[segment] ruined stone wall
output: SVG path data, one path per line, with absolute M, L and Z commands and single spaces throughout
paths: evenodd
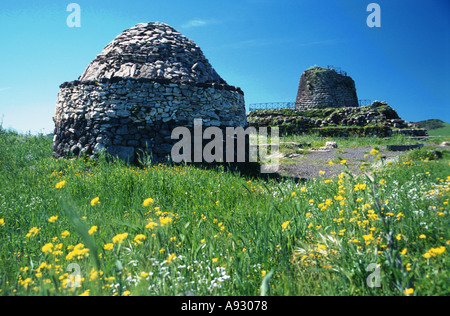
M 215 126 L 219 127 L 238 126 L 247 127 L 244 96 L 239 88 L 223 84 L 197 83 L 193 82 L 175 83 L 168 80 L 132 79 L 114 78 L 108 79 L 103 78 L 99 81 L 74 81 L 61 85 L 58 97 L 55 117 L 54 156 L 58 156 L 90 154 L 103 151 L 127 161 L 133 162 L 139 153 L 150 153 L 157 159 L 167 157 L 176 141 L 171 140 L 171 133 L 174 128 L 182 126 L 192 127 L 195 118 L 202 118 L 204 127 Z
M 345 108 L 337 108 L 312 109 L 303 111 L 291 109 L 267 110 L 258 110 L 248 113 L 248 120 L 249 126 L 256 127 L 260 127 L 279 126 L 281 135 L 317 133 L 322 136 L 327 137 L 334 136 L 338 137 L 359 136 L 372 136 L 387 137 L 395 134 L 399 134 L 422 137 L 427 136 L 427 131 L 423 129 L 418 129 L 412 124 L 407 122 L 400 118 L 397 112 L 385 102 L 375 101 L 372 106 Z
M 306 110 L 316 108 L 330 108 L 353 107 L 358 107 L 359 104 L 354 81 L 351 77 L 342 75 L 331 69 L 327 69 L 318 67 L 314 67 L 305 71 L 301 77 L 296 103 L 296 109 L 301 110 Z

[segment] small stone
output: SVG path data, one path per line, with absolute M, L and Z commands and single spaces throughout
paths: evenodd
M 96 153 L 103 153 L 105 150 L 105 146 L 102 144 L 101 143 L 97 143 L 94 148 L 93 152 Z

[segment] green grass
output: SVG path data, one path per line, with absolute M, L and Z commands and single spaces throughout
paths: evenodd
M 280 141 L 283 143 L 287 143 L 291 142 L 305 144 L 311 144 L 311 147 L 316 149 L 325 146 L 326 142 L 333 141 L 337 142 L 340 149 L 363 147 L 371 147 L 404 144 L 418 144 L 422 143 L 429 144 L 439 144 L 444 141 L 448 141 L 449 137 L 441 136 L 443 137 L 435 137 L 425 141 L 411 138 L 401 135 L 397 135 L 389 138 L 369 137 L 350 137 L 346 138 L 340 137 L 322 137 L 315 135 L 292 135 L 280 137 Z M 289 145 L 281 145 L 282 150 L 287 151 L 289 150 Z
M 450 124 L 438 119 L 432 119 L 428 120 L 417 122 L 414 124 L 420 128 L 424 128 L 428 130 L 429 135 L 434 137 L 438 136 L 445 137 L 450 137 Z
M 188 166 L 157 166 L 137 168 L 118 161 L 108 162 L 102 157 L 96 161 L 83 159 L 59 160 L 51 158 L 51 139 L 44 137 L 24 136 L 0 130 L 0 295 L 193 295 L 404 295 L 405 289 L 414 289 L 413 295 L 449 295 L 449 208 L 450 174 L 448 153 L 440 160 L 421 159 L 420 155 L 407 157 L 394 164 L 383 164 L 368 176 L 357 178 L 345 173 L 339 178 L 310 180 L 304 183 L 246 178 L 221 170 L 205 170 Z M 369 287 L 366 282 L 373 272 L 368 268 L 370 264 L 380 265 L 380 287 Z M 374 140 L 349 140 L 345 143 L 359 142 L 375 147 Z
M 447 123 L 441 120 L 437 119 L 432 119 L 428 120 L 421 121 L 414 123 L 417 127 L 422 128 L 429 130 L 437 129 L 440 128 L 445 127 L 445 126 Z
M 449 123 L 445 123 L 445 126 L 441 128 L 430 130 L 428 132 L 430 136 L 437 136 L 450 137 L 450 125 Z

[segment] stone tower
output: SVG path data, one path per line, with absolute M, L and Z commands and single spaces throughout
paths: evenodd
M 353 107 L 358 107 L 359 105 L 355 84 L 352 78 L 344 74 L 340 74 L 333 69 L 329 69 L 318 67 L 314 67 L 305 71 L 302 75 L 300 81 L 298 93 L 296 101 L 296 109 L 303 110 L 318 108 L 330 108 Z
M 147 23 L 136 25 L 117 36 L 87 68 L 77 81 L 62 83 L 59 92 L 54 120 L 55 126 L 53 151 L 56 158 L 71 155 L 91 154 L 103 151 L 127 161 L 133 162 L 139 153 L 151 153 L 156 159 L 168 156 L 175 141 L 171 141 L 171 132 L 176 127 L 192 127 L 195 119 L 202 118 L 204 127 L 216 126 L 221 128 L 230 127 L 246 127 L 247 123 L 245 108 L 244 94 L 240 88 L 228 85 L 216 72 L 197 45 L 168 25 L 161 23 Z

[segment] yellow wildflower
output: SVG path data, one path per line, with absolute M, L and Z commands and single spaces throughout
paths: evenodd
M 172 218 L 168 217 L 160 217 L 159 219 L 162 227 L 163 227 L 169 224 L 173 221 Z
M 49 218 L 48 221 L 49 223 L 53 223 L 57 221 L 58 217 L 59 216 L 53 216 Z
M 78 296 L 81 297 L 89 297 L 90 293 L 90 290 L 89 289 L 87 290 Z
M 159 225 L 155 222 L 151 221 L 144 227 L 151 230 L 158 226 Z
M 369 245 L 371 241 L 374 241 L 373 235 L 371 234 L 369 235 L 363 235 L 363 237 L 367 245 Z
M 98 279 L 99 276 L 103 275 L 103 272 L 101 271 L 97 271 L 96 269 L 92 269 L 90 273 L 89 274 L 89 281 L 93 281 Z
M 99 197 L 95 197 L 97 198 L 92 199 L 90 203 L 91 205 L 92 206 L 96 206 L 94 205 L 100 204 Z
M 114 244 L 118 243 L 119 244 L 123 243 L 124 240 L 128 237 L 128 233 L 122 233 L 124 234 L 119 234 L 114 237 L 113 238 L 112 240 Z
M 144 199 L 143 206 L 146 207 L 151 204 L 154 204 L 155 201 L 151 198 L 149 198 L 145 200 Z
M 140 245 L 140 243 L 141 245 L 143 241 L 146 240 L 146 236 L 141 234 L 140 234 L 138 235 L 134 238 L 134 240 L 135 242 Z
M 109 251 L 113 249 L 114 248 L 114 244 L 113 243 L 109 243 L 104 246 L 104 250 Z
M 167 263 L 169 263 L 175 259 L 176 259 L 176 255 L 174 253 L 170 255 L 166 260 Z
M 427 259 L 431 258 L 431 254 L 428 252 L 424 254 L 423 257 Z
M 408 296 L 414 294 L 414 289 L 410 288 L 409 289 L 405 289 L 404 292 L 405 295 Z
M 41 230 L 35 227 L 33 227 L 33 229 L 32 227 L 26 236 L 28 238 L 33 237 Z
M 54 246 L 52 243 L 49 243 L 45 245 L 42 248 L 42 252 L 45 253 L 52 252 L 52 250 Z
M 77 244 L 73 249 L 66 257 L 66 260 L 70 261 L 71 260 L 76 257 L 77 259 L 81 259 L 89 256 L 89 249 L 86 248 L 85 249 L 83 244 Z
M 288 225 L 289 227 L 290 222 L 288 221 L 285 222 L 281 225 L 283 229 L 287 229 Z
M 370 153 L 373 157 L 374 156 L 378 155 L 379 151 L 380 150 L 374 149 L 372 149 Z
M 365 183 L 363 184 L 356 184 L 354 188 L 355 193 L 356 192 L 360 190 L 362 191 L 366 190 L 367 185 Z
M 57 189 L 60 189 L 64 187 L 66 185 L 66 181 L 62 181 L 58 183 L 55 185 L 56 190 Z
M 431 248 L 428 252 L 423 255 L 424 258 L 428 259 L 432 257 L 443 254 L 446 250 L 446 248 L 442 246 L 443 247 L 435 248 Z
M 91 235 L 92 235 L 98 231 L 98 226 L 92 226 L 88 232 L 90 236 Z

